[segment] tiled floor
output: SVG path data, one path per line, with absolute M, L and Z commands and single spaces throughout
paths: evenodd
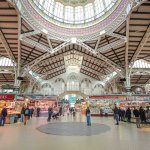
M 33 118 L 33 119 L 29 121 L 28 125 L 25 126 L 21 124 L 7 125 L 4 127 L 0 127 L 0 150 L 149 150 L 150 148 L 150 129 L 148 128 L 137 129 L 135 125 L 135 124 L 122 123 L 118 126 L 114 125 L 114 121 L 113 118 L 100 118 L 98 117 L 92 118 L 92 123 L 95 123 L 104 124 L 110 127 L 110 128 L 111 129 L 104 133 L 96 134 L 98 135 L 86 136 L 63 136 L 47 134 L 39 132 L 36 128 L 42 125 L 47 124 L 46 118 L 42 117 L 44 118 Z M 54 120 L 51 122 L 84 122 L 86 117 L 79 115 L 75 118 L 69 117 L 66 116 L 56 121 Z M 86 128 L 86 123 L 85 126 Z

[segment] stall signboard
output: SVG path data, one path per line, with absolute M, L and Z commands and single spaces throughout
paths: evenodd
M 136 96 L 135 99 L 137 101 L 149 101 L 149 97 L 143 96 Z
M 89 99 L 124 99 L 125 101 L 126 97 L 125 96 L 121 96 L 109 95 L 101 95 L 103 96 L 99 95 L 101 96 L 89 96 Z
M 15 98 L 16 101 L 24 101 L 25 100 L 25 96 L 23 95 L 16 95 Z
M 57 96 L 50 96 L 36 95 L 27 95 L 28 98 L 32 100 L 42 100 L 53 101 L 57 101 Z
M 15 94 L 0 94 L 0 100 L 12 100 L 10 101 L 14 100 L 15 96 Z

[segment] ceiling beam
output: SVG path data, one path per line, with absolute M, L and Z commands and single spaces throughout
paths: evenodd
M 1 29 L 0 30 L 0 39 L 9 57 L 12 61 L 13 63 L 13 65 L 15 61 L 16 64 L 16 60 L 12 52 L 6 39 Z M 14 66 L 15 66 L 16 65 L 14 65 Z
M 9 86 L 9 84 L 14 85 L 14 82 L 12 81 L 9 82 L 9 81 L 4 82 L 6 81 L 2 81 L 1 80 L 0 85 L 4 85 L 8 84 Z
M 0 71 L 6 71 L 4 70 L 14 71 L 14 67 L 12 66 L 0 66 Z
M 111 32 L 110 34 L 109 32 L 105 34 L 107 35 L 118 38 L 119 39 L 126 41 L 127 39 L 127 37 L 116 33 Z
M 110 43 L 104 46 L 97 49 L 97 51 L 102 52 L 107 52 L 105 51 L 112 49 L 110 48 L 114 48 L 125 43 L 125 41 L 123 40 L 117 40 L 117 41 Z
M 149 25 L 146 32 L 145 33 L 137 48 L 133 56 L 132 57 L 131 62 L 130 60 L 130 64 L 132 67 L 134 63 L 137 59 L 144 46 L 148 40 L 150 35 L 150 23 Z
M 38 48 L 42 50 L 47 52 L 51 52 L 50 48 L 47 47 L 41 44 L 40 43 L 33 40 L 27 38 L 23 38 L 22 41 L 33 46 Z
M 123 77 L 122 70 L 123 72 L 123 68 L 119 66 L 115 63 L 99 52 L 96 53 L 95 50 L 90 47 L 82 42 L 78 41 L 77 44 L 91 52 L 96 56 L 107 63 L 107 64 L 113 68 L 115 72 L 116 71 L 121 77 Z
M 49 75 L 59 71 L 63 69 L 65 69 L 65 65 L 61 65 L 63 66 L 60 66 L 54 69 L 52 69 L 41 75 L 47 76 L 45 75 Z
M 41 56 L 32 61 L 24 66 L 24 70 L 22 74 L 22 76 L 24 76 L 37 64 L 44 59 L 46 59 L 46 58 L 51 56 L 52 53 L 46 53 Z M 63 43 L 52 50 L 51 52 L 53 52 L 53 53 L 60 50 L 61 49 L 67 46 L 68 45 L 70 45 L 70 42 L 65 42 Z
M 52 44 L 47 34 L 46 37 L 51 51 L 53 49 Z
M 42 32 L 40 31 L 32 31 L 30 32 L 25 33 L 21 34 L 20 34 L 19 38 L 21 41 L 24 37 L 25 38 L 38 34 L 39 34 Z
M 98 40 L 95 47 L 95 50 L 96 52 L 101 39 L 101 35 L 98 39 Z

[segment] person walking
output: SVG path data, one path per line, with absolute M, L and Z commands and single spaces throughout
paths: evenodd
M 133 114 L 135 117 L 137 128 L 140 128 L 140 114 L 139 110 L 135 107 L 133 111 Z
M 30 117 L 32 118 L 34 112 L 34 108 L 31 108 L 30 111 Z
M 119 110 L 116 104 L 115 103 L 115 108 L 113 109 L 114 113 L 114 117 L 116 121 L 116 125 L 119 125 Z
M 49 107 L 48 110 L 48 117 L 47 121 L 50 121 L 51 119 L 51 118 L 53 111 L 51 107 Z
M 1 126 L 4 126 L 5 125 L 5 121 L 8 113 L 7 112 L 6 105 L 5 105 L 2 110 L 1 113 Z
M 38 107 L 37 110 L 37 117 L 41 116 L 40 115 L 40 107 Z
M 91 126 L 91 120 L 90 115 L 90 111 L 89 107 L 87 107 L 86 112 L 86 114 L 87 126 Z
M 60 106 L 59 109 L 59 116 L 63 115 L 62 114 L 62 106 Z
M 30 115 L 30 110 L 28 106 L 27 106 L 24 111 L 24 125 L 26 125 Z
M 25 110 L 24 105 L 21 110 L 21 120 L 19 121 L 24 122 L 24 112 Z
M 119 121 L 122 121 L 122 111 L 120 107 L 118 109 L 119 117 Z
M 126 117 L 128 122 L 131 122 L 131 111 L 129 107 L 128 108 L 126 111 Z
M 149 122 L 150 116 L 150 110 L 148 105 L 145 112 L 146 112 L 146 118 L 147 122 Z
M 145 111 L 142 106 L 141 106 L 139 110 L 140 115 L 141 123 L 145 123 L 146 125 L 147 121 L 146 123 L 146 118 Z

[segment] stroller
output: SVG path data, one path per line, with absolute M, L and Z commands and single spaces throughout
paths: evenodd
M 56 114 L 55 111 L 52 115 L 53 120 L 54 119 L 58 119 L 59 117 L 59 113 L 57 112 Z

